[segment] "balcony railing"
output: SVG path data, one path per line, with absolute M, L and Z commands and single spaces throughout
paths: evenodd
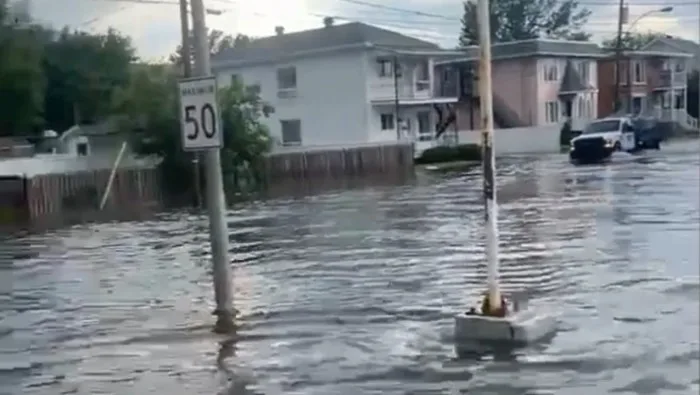
M 658 87 L 663 87 L 682 86 L 687 84 L 687 77 L 686 73 L 682 72 L 673 72 L 670 70 L 661 70 L 659 73 Z

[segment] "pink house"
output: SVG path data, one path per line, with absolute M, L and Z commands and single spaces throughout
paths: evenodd
M 596 60 L 604 56 L 596 43 L 533 39 L 494 44 L 492 48 L 492 78 L 494 113 L 494 120 L 497 128 L 540 126 L 558 124 L 570 117 L 575 127 L 597 117 L 598 85 Z M 452 109 L 458 130 L 473 130 L 479 128 L 478 57 L 478 47 L 468 47 L 464 57 L 436 62 L 436 76 L 444 76 L 443 85 L 450 74 L 458 74 L 457 82 L 460 100 Z

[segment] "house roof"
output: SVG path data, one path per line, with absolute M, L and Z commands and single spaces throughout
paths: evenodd
M 606 56 L 597 44 L 590 42 L 557 40 L 545 39 L 530 39 L 517 41 L 496 43 L 492 45 L 492 60 L 499 60 L 530 57 L 535 56 L 583 58 L 595 58 Z M 466 55 L 461 57 L 436 63 L 440 64 L 468 61 L 473 61 L 479 59 L 479 50 L 478 46 L 471 46 L 464 48 Z
M 250 63 L 274 61 L 277 59 L 302 53 L 344 48 L 356 45 L 360 46 L 369 45 L 387 47 L 398 49 L 411 49 L 440 50 L 439 46 L 433 43 L 404 35 L 393 31 L 358 22 L 354 22 L 315 29 L 289 33 L 255 39 L 244 47 L 227 49 L 212 57 L 212 63 L 216 69 L 228 64 L 241 62 Z
M 659 37 L 653 40 L 641 48 L 639 49 L 642 51 L 650 51 L 669 50 L 669 52 L 676 52 L 681 51 L 696 56 L 700 51 L 700 44 L 689 40 L 671 36 L 667 36 L 663 37 Z
M 567 60 L 566 65 L 559 92 L 562 94 L 569 93 L 578 92 L 587 90 L 592 88 L 583 83 L 580 76 L 578 72 L 574 66 L 572 60 Z

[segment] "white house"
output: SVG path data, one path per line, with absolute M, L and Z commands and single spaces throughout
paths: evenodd
M 246 86 L 258 86 L 262 99 L 274 106 L 275 112 L 265 121 L 274 139 L 278 140 L 277 151 L 292 146 L 352 145 L 409 138 L 414 141 L 431 140 L 435 135 L 437 124 L 445 121 L 440 119 L 440 108 L 458 100 L 455 83 L 442 84 L 443 79 L 435 77 L 433 63 L 437 60 L 458 56 L 460 52 L 442 50 L 435 44 L 362 23 L 335 25 L 330 18 L 326 18 L 324 28 L 288 33 L 278 26 L 276 35 L 255 40 L 245 47 L 224 51 L 211 60 L 219 86 L 226 86 L 234 79 L 240 79 Z

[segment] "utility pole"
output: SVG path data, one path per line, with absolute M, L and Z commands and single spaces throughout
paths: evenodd
M 622 30 L 623 22 L 624 4 L 624 0 L 620 0 L 619 3 L 618 30 L 617 32 L 616 47 L 615 68 L 616 78 L 614 94 L 615 100 L 614 108 L 615 112 L 619 111 L 621 107 L 620 92 L 621 67 L 622 45 Z M 628 88 L 629 86 L 629 80 L 628 82 Z
M 498 229 L 498 209 L 496 195 L 496 177 L 494 143 L 493 112 L 492 79 L 491 61 L 492 61 L 491 49 L 489 0 L 479 0 L 477 6 L 478 33 L 480 58 L 478 75 L 482 134 L 482 156 L 483 190 L 486 234 L 486 252 L 488 265 L 487 280 L 487 306 L 489 311 L 494 312 L 503 309 L 499 284 Z
M 191 45 L 189 24 L 188 1 L 186 0 L 180 0 L 180 4 L 181 32 L 182 36 L 181 51 L 181 61 L 183 65 L 183 74 L 184 78 L 188 78 L 192 76 Z M 196 206 L 201 207 L 202 198 L 201 193 L 201 187 L 199 159 L 199 152 L 195 151 L 192 155 L 193 173 L 195 189 Z
M 393 58 L 393 66 L 394 86 L 394 90 L 395 124 L 397 137 L 397 141 L 401 140 L 400 121 L 399 117 L 400 113 L 399 83 L 399 72 L 400 72 L 398 60 L 398 56 L 395 55 Z
M 226 218 L 226 204 L 223 186 L 220 152 L 219 148 L 207 150 L 205 159 L 206 171 L 206 193 L 210 230 L 210 239 L 212 254 L 213 277 L 216 306 L 214 313 L 217 317 L 215 332 L 222 333 L 232 332 L 235 328 L 233 320 L 235 315 L 232 298 L 232 278 L 228 252 L 228 232 Z M 194 76 L 203 77 L 211 75 L 210 56 L 207 33 L 205 22 L 205 14 L 202 0 L 191 0 L 191 5 L 194 37 L 195 63 Z

